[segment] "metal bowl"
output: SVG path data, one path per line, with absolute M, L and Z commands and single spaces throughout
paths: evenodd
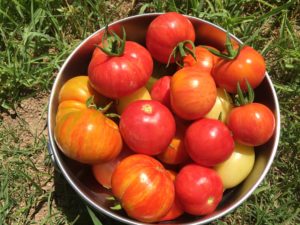
M 83 74 L 87 74 L 87 68 L 96 44 L 100 41 L 104 30 L 101 29 L 96 32 L 84 40 L 72 53 L 67 59 L 60 70 L 53 86 L 50 98 L 48 117 L 49 147 L 50 154 L 67 181 L 78 194 L 85 201 L 97 211 L 123 223 L 139 225 L 144 224 L 128 217 L 123 211 L 114 211 L 109 208 L 109 204 L 106 199 L 111 193 L 107 190 L 96 183 L 91 174 L 89 167 L 75 162 L 64 156 L 55 143 L 54 136 L 55 117 L 58 106 L 58 94 L 61 87 L 69 78 Z M 266 76 L 262 83 L 255 91 L 256 97 L 256 101 L 267 105 L 274 113 L 276 120 L 276 129 L 272 138 L 265 144 L 256 148 L 256 158 L 254 167 L 252 171 L 245 181 L 238 186 L 225 192 L 223 199 L 214 213 L 203 217 L 198 217 L 185 215 L 175 220 L 167 222 L 168 224 L 197 225 L 208 223 L 221 217 L 233 210 L 245 201 L 253 192 L 263 180 L 270 168 L 276 153 L 279 139 L 280 125 L 280 116 L 278 100 L 272 83 L 268 74 Z M 110 24 L 110 28 L 119 34 L 122 26 L 126 29 L 128 40 L 136 41 L 145 45 L 145 37 L 147 28 L 151 21 L 160 14 L 147 14 L 129 17 Z M 196 32 L 196 44 L 204 44 L 212 46 L 222 50 L 226 34 L 225 30 L 218 26 L 204 20 L 187 16 L 193 24 Z M 231 36 L 234 41 L 241 42 L 238 38 Z

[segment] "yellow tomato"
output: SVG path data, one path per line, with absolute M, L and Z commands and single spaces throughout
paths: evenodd
M 122 114 L 126 107 L 131 103 L 138 100 L 150 100 L 151 98 L 149 91 L 145 88 L 147 87 L 143 87 L 139 89 L 131 94 L 121 98 L 118 100 L 116 108 L 117 108 L 117 112 L 120 114 Z
M 248 176 L 252 169 L 255 161 L 255 155 L 254 148 L 249 146 L 242 145 L 237 143 L 235 143 L 235 147 L 234 151 L 230 157 L 225 161 L 215 166 L 214 169 L 218 174 L 221 178 L 223 182 L 224 188 L 225 189 L 231 188 L 236 186 L 239 184 Z
M 214 105 L 210 111 L 204 116 L 205 118 L 218 119 L 221 114 L 221 121 L 224 122 L 226 121 L 229 113 L 233 107 L 232 100 L 228 93 L 225 92 L 225 89 L 217 88 L 217 96 L 216 101 Z

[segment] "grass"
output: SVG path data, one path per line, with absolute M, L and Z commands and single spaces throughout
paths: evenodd
M 40 93 L 49 93 L 57 72 L 65 59 L 81 40 L 105 24 L 104 16 L 105 12 L 109 21 L 144 12 L 175 11 L 206 19 L 225 28 L 262 53 L 267 61 L 268 70 L 277 92 L 280 103 L 282 124 L 281 137 L 277 155 L 270 171 L 264 181 L 250 198 L 234 211 L 213 224 L 300 224 L 300 218 L 300 168 L 299 136 L 300 132 L 300 89 L 300 26 L 300 1 L 260 0 L 253 1 L 245 0 L 232 1 L 228 0 L 189 0 L 115 1 L 93 0 L 81 1 L 77 0 L 71 1 L 22 0 L 18 1 L 2 0 L 0 4 L 0 98 L 1 117 L 0 140 L 0 160 L 2 164 L 0 168 L 0 224 L 93 224 L 84 204 L 70 188 L 60 173 L 54 170 L 47 152 L 47 133 L 42 129 L 45 125 L 46 101 L 39 102 Z M 34 105 L 40 109 L 29 108 L 24 116 L 23 102 L 29 99 L 37 99 Z M 30 113 L 38 112 L 37 129 L 32 130 L 32 125 L 28 119 Z M 103 224 L 114 224 L 108 218 L 98 215 Z

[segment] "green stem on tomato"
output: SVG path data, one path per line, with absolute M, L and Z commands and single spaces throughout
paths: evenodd
M 237 86 L 237 95 L 235 99 L 235 105 L 240 106 L 248 104 L 253 103 L 255 96 L 253 89 L 247 79 L 245 79 L 245 80 L 247 87 L 247 93 L 245 96 L 240 86 L 240 84 L 238 81 Z

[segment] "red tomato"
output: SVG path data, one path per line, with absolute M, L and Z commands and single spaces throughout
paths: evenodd
M 134 152 L 150 155 L 156 155 L 160 153 L 165 150 L 171 141 L 175 134 L 175 121 L 173 116 L 171 112 L 163 105 L 160 102 L 152 100 L 138 100 L 128 105 L 127 107 L 121 116 L 119 127 L 124 141 Z
M 174 201 L 175 196 L 174 185 L 167 172 L 159 162 L 150 156 L 139 154 L 135 154 L 123 159 L 119 164 L 113 174 L 112 179 L 112 191 L 114 196 L 120 201 L 123 208 L 129 216 L 143 222 L 154 222 L 158 221 L 168 213 Z
M 186 40 L 195 41 L 195 33 L 194 28 L 191 22 L 187 18 L 180 14 L 175 12 L 170 12 L 161 15 L 155 18 L 150 24 L 147 31 L 146 38 L 146 44 L 147 48 L 153 57 L 153 58 L 162 63 L 168 63 L 169 57 L 175 47 L 181 42 Z M 171 63 L 175 62 L 173 58 L 171 58 Z
M 211 213 L 214 211 L 221 200 L 223 195 L 223 185 L 221 179 L 213 169 L 208 168 L 204 167 L 194 164 L 189 164 L 181 169 L 176 178 L 175 183 L 175 192 L 176 196 L 179 200 L 184 211 L 190 214 L 195 215 L 206 215 Z
M 193 120 L 198 119 L 202 117 L 209 112 L 215 103 L 217 95 L 217 91 L 215 83 L 212 77 L 208 72 L 199 70 L 195 67 L 186 67 L 176 72 L 173 76 L 171 80 L 171 89 L 170 93 L 171 99 L 171 104 L 172 108 L 177 115 L 182 118 L 188 120 Z
M 184 213 L 181 205 L 175 193 L 175 198 L 172 206 L 168 212 L 164 217 L 159 220 L 161 221 L 166 221 L 175 219 Z M 175 182 L 176 175 L 177 175 L 174 171 L 168 170 L 167 169 L 167 173 L 172 181 Z
M 197 121 L 190 125 L 186 132 L 185 137 L 185 146 L 188 153 L 192 160 L 201 165 L 210 167 L 222 162 L 229 158 L 232 153 L 234 149 L 234 140 L 231 135 L 230 131 L 225 124 L 218 120 L 205 118 Z
M 126 145 L 123 145 L 123 148 L 120 154 L 114 159 L 110 161 L 103 163 L 92 165 L 92 172 L 94 176 L 98 183 L 105 187 L 105 188 L 110 189 L 111 187 L 111 178 L 114 171 L 118 164 L 126 157 L 132 154 L 133 154 L 128 148 Z
M 97 48 L 95 49 L 90 63 L 88 69 L 88 73 L 92 86 L 101 94 L 110 98 L 119 98 L 127 95 L 137 90 L 146 84 L 152 73 L 153 67 L 153 61 L 151 56 L 149 52 L 142 46 L 135 42 L 130 41 L 126 41 L 124 53 L 120 56 L 109 56 Z
M 217 85 L 222 88 L 231 93 L 237 93 L 237 83 L 239 82 L 242 90 L 247 91 L 246 79 L 254 90 L 257 86 L 261 83 L 265 76 L 266 68 L 265 62 L 263 57 L 259 53 L 249 46 L 244 46 L 241 50 L 238 56 L 234 60 L 220 59 L 215 65 L 212 71 L 213 76 Z
M 204 70 L 210 73 L 215 63 L 217 62 L 218 58 L 218 57 L 210 52 L 207 48 L 211 48 L 215 50 L 218 50 L 214 48 L 209 46 L 197 46 L 195 49 L 195 53 L 196 61 L 190 54 L 185 57 L 184 56 L 183 63 L 184 67 L 187 67 L 196 66 L 200 69 Z
M 156 81 L 153 86 L 151 90 L 151 96 L 152 100 L 156 100 L 160 102 L 169 108 L 170 108 L 170 88 L 171 76 L 164 76 Z
M 275 119 L 273 114 L 271 110 L 266 106 L 262 104 L 258 103 L 251 103 L 239 107 L 233 108 L 229 115 L 228 120 L 228 126 L 231 130 L 233 134 L 234 139 L 243 144 L 251 146 L 258 146 L 263 144 L 267 142 L 272 136 L 274 132 L 275 128 Z

